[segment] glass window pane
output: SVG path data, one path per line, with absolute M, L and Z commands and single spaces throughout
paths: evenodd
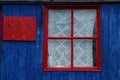
M 96 10 L 74 10 L 74 36 L 95 36 L 96 34 Z
M 71 40 L 49 40 L 48 44 L 48 48 L 49 54 L 48 52 L 49 56 L 48 61 L 49 59 L 48 63 L 49 61 L 49 66 L 52 67 L 70 67 L 70 62 L 71 64 L 70 59 L 71 51 L 70 53 L 71 48 L 70 41 Z
M 49 10 L 49 17 L 48 22 L 49 20 L 48 24 L 49 32 L 49 36 L 70 36 L 71 32 L 71 11 L 69 10 Z
M 95 55 L 96 57 L 96 41 L 94 40 L 74 40 L 74 67 L 91 67 L 96 66 L 96 60 L 94 59 L 96 59 Z

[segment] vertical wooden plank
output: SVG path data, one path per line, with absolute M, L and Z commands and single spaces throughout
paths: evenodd
M 118 66 L 118 71 L 117 76 L 118 74 L 118 80 L 120 80 L 120 5 L 118 5 L 118 36 L 117 34 L 118 40 L 118 53 L 117 60 L 118 58 L 117 62 Z
M 69 72 L 68 75 L 69 80 L 76 80 L 76 75 L 75 77 L 76 72 Z M 77 80 L 79 80 L 78 78 Z
M 74 72 L 75 78 L 75 80 L 85 80 L 85 72 Z
M 51 73 L 53 72 L 47 71 L 48 72 L 43 71 L 43 78 L 41 79 L 46 80 L 51 80 Z
M 118 14 L 117 7 L 119 7 L 115 4 L 111 4 L 110 7 L 110 25 L 109 23 L 110 27 L 110 80 L 118 80 L 117 77 L 117 19 L 118 15 L 116 14 Z
M 36 37 L 37 35 L 36 42 L 36 46 L 35 59 L 35 73 L 36 77 L 35 75 L 35 80 L 42 80 L 43 76 L 42 74 L 43 64 L 43 40 L 42 35 L 43 37 L 43 32 L 40 31 L 40 29 L 41 25 L 40 27 L 41 21 L 41 16 L 44 16 L 39 14 L 41 14 L 41 10 L 40 12 L 41 8 L 38 4 L 36 7 L 36 11 L 37 23 L 37 33 Z
M 25 72 L 26 74 L 25 69 L 26 65 L 25 67 L 26 63 L 25 65 L 26 61 L 26 44 L 25 46 L 24 42 L 20 42 L 18 43 L 17 41 L 16 45 L 17 49 L 17 53 L 16 51 L 18 59 L 18 65 L 17 63 L 18 67 L 17 72 L 18 76 L 18 80 L 26 80 Z M 18 45 L 19 45 L 19 46 L 18 47 Z
M 51 73 L 51 80 L 60 80 L 60 72 L 59 71 L 55 71 Z
M 31 44 L 31 43 L 28 42 L 27 44 L 27 48 L 26 46 L 27 50 L 26 55 L 27 53 L 26 62 L 27 60 L 26 65 L 26 79 L 30 80 L 34 80 L 34 56 L 33 51 L 34 53 L 34 49 Z
M 2 43 L 2 10 L 0 6 L 0 53 L 1 53 Z M 1 54 L 0 54 L 0 55 L 1 55 Z
M 94 72 L 85 72 L 84 75 L 85 73 L 84 77 L 85 79 L 83 80 L 101 80 L 101 72 L 97 72 L 93 71 Z
M 102 67 L 101 80 L 110 80 L 110 65 L 109 67 L 110 63 L 110 56 L 109 58 L 110 54 L 110 51 L 109 46 L 110 48 L 109 43 L 110 38 L 109 31 L 110 33 L 109 29 L 110 17 L 110 11 L 109 7 L 110 8 L 108 3 L 108 5 L 104 4 L 102 6 L 102 20 L 101 18 L 102 22 L 102 38 L 101 36 L 102 40 L 101 38 L 102 42 L 101 46 L 102 50 L 101 48 L 102 52 L 101 50 L 102 54 L 101 57 L 102 63 Z
M 10 67 L 9 69 L 10 65 L 9 67 L 10 58 L 10 54 L 11 52 L 10 48 L 11 46 L 6 45 L 5 47 L 3 42 L 3 47 L 4 53 L 2 53 L 2 62 L 1 75 L 1 80 L 9 80 L 10 76 L 9 75 Z M 8 57 L 8 55 L 9 55 L 9 56 Z
M 17 45 L 18 47 L 17 43 L 12 44 L 14 43 L 12 41 L 11 44 L 12 45 L 10 51 L 11 49 L 12 54 L 10 55 L 12 55 L 11 60 L 11 64 L 10 62 L 11 66 L 10 64 L 11 68 L 10 75 L 10 80 L 16 80 L 17 79 L 18 80 L 18 61 L 19 63 L 18 59 L 18 55 L 19 51 L 18 53 L 18 49 Z M 6 44 L 7 44 L 7 43 L 6 42 Z
M 90 80 L 102 80 L 101 77 L 101 72 L 92 72 L 92 79 Z M 88 80 L 89 80 L 89 79 L 88 78 Z
M 60 79 L 58 80 L 69 80 L 68 73 L 69 72 L 61 71 L 60 74 Z
M 2 60 L 1 60 L 2 62 L 1 62 L 1 79 L 0 80 L 6 80 L 6 79 L 9 79 L 9 69 L 8 66 L 10 65 L 8 64 L 9 61 L 11 59 L 5 55 L 9 55 L 7 54 L 9 50 L 10 51 L 10 49 L 7 49 L 8 48 L 8 46 L 5 47 L 4 48 L 2 48 L 4 50 L 4 49 L 7 49 L 6 51 L 4 51 L 4 53 L 2 53 L 2 58 L 1 58 Z M 8 77 L 6 78 L 6 76 Z M 9 52 L 10 53 L 10 52 Z
M 85 72 L 85 77 L 84 75 L 85 79 L 86 80 L 92 80 L 93 74 L 92 72 Z M 94 75 L 94 77 L 95 77 L 95 76 Z
M 1 68 L 2 56 L 2 10 L 0 6 L 0 80 L 1 78 Z
M 36 69 L 36 64 L 35 64 L 35 61 L 36 61 L 36 54 L 39 54 L 39 53 L 36 53 L 36 48 L 37 48 L 37 41 L 34 43 L 34 45 L 32 45 L 32 48 L 34 48 L 33 53 L 32 54 L 35 56 L 33 57 L 33 67 L 34 67 L 34 72 L 33 75 L 34 77 L 33 77 L 35 79 L 35 78 L 37 76 L 37 77 L 40 77 L 40 74 L 39 75 L 38 74 L 37 75 L 35 74 L 35 70 L 38 70 Z M 31 16 L 35 16 L 37 18 L 38 21 L 38 16 L 36 14 L 37 13 L 37 8 L 36 8 L 36 5 L 33 5 L 33 8 L 32 8 L 33 10 L 31 10 L 31 13 L 32 13 L 32 11 L 34 11 L 34 13 Z M 39 67 L 39 70 L 38 69 L 39 73 L 40 73 L 40 67 Z M 37 38 L 37 34 L 36 34 L 36 38 Z M 37 30 L 36 30 L 36 33 L 37 33 Z M 38 13 L 40 15 L 40 13 Z M 36 26 L 37 28 L 38 26 Z M 36 28 L 36 29 L 38 29 Z M 36 53 L 36 54 L 35 53 Z M 40 57 L 41 57 L 41 56 Z

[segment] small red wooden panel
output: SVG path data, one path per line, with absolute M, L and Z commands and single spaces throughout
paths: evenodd
M 10 40 L 25 41 L 35 41 L 36 39 L 36 18 L 34 17 L 17 17 L 9 16 L 5 16 L 4 19 L 4 26 L 3 31 L 4 29 L 3 34 L 3 40 Z

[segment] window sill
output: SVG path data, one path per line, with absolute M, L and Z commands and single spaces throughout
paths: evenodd
M 100 72 L 101 70 L 101 68 L 97 67 L 81 67 L 77 68 L 79 67 L 73 68 L 62 68 L 56 67 L 58 68 L 55 67 L 51 67 L 53 68 L 44 68 L 44 71 L 93 71 Z

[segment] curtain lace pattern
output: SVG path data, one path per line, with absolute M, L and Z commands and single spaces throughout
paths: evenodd
M 48 63 L 50 67 L 70 67 L 71 59 L 71 42 L 70 40 L 66 40 L 62 39 L 64 40 L 48 40 L 48 53 L 49 55 L 48 59 Z M 61 37 L 59 36 L 70 37 L 71 35 L 71 10 L 49 10 L 48 28 L 49 32 L 48 31 L 48 36 Z M 96 19 L 96 10 L 74 10 L 74 21 L 73 19 L 74 27 L 74 36 L 85 37 L 91 37 L 95 35 Z M 74 67 L 92 67 L 93 65 L 93 40 L 86 40 L 82 39 L 82 40 L 77 39 L 76 41 L 74 38 L 74 50 L 73 63 Z

